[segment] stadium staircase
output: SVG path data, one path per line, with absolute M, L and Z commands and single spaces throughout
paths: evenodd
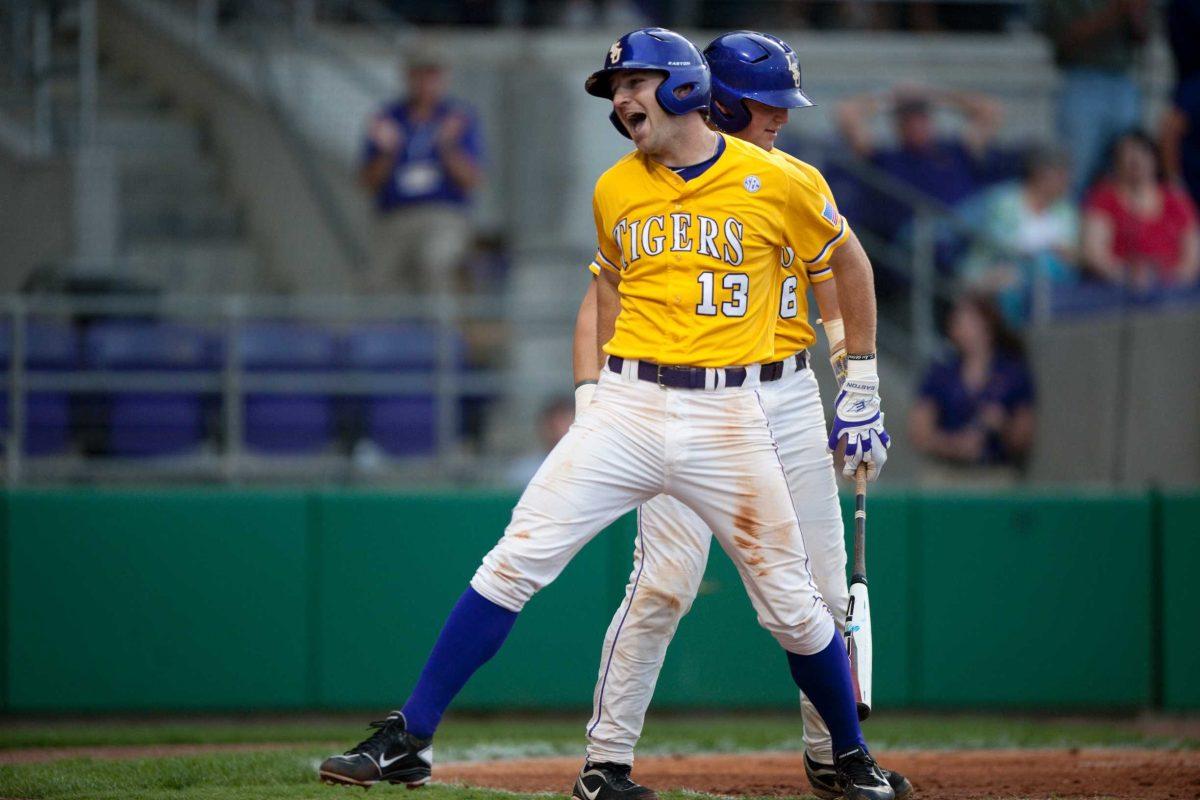
M 220 154 L 207 145 L 203 123 L 179 114 L 139 84 L 110 74 L 102 98 L 97 133 L 100 142 L 114 149 L 118 166 L 121 217 L 119 254 L 133 280 L 170 292 L 185 294 L 219 294 L 251 285 L 247 278 L 257 273 L 256 255 L 244 232 L 237 204 L 222 187 Z
M 47 156 L 76 154 L 85 146 L 93 155 L 77 166 L 75 192 L 84 181 L 112 201 L 88 213 L 108 230 L 109 245 L 98 252 L 75 252 L 44 265 L 25 279 L 27 285 L 54 289 L 81 279 L 180 294 L 217 294 L 250 287 L 249 279 L 258 273 L 258 258 L 247 236 L 238 204 L 224 185 L 222 155 L 210 145 L 203 121 L 178 110 L 147 85 L 100 60 L 96 86 L 96 114 L 90 142 L 81 130 L 81 88 L 74 14 L 61 13 L 53 21 L 47 88 L 50 95 Z M 36 112 L 28 93 L 12 87 L 0 94 L 0 110 L 9 124 L 31 130 Z

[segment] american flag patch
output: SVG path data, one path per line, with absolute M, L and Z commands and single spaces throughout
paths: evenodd
M 825 199 L 824 204 L 824 208 L 821 214 L 823 218 L 827 220 L 831 225 L 836 227 L 839 223 L 839 216 L 837 211 L 829 200 Z

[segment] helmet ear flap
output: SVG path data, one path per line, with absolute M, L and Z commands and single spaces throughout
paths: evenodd
M 709 105 L 710 83 L 707 79 L 707 66 L 696 75 L 681 75 L 677 73 L 668 73 L 665 79 L 656 90 L 655 94 L 660 107 L 671 115 L 681 115 L 698 110 L 705 110 Z
M 714 79 L 710 115 L 713 121 L 724 133 L 736 133 L 748 126 L 751 120 L 751 116 L 743 98 L 730 91 Z
M 731 128 L 730 132 L 737 132 L 743 130 L 751 123 L 752 116 L 747 106 L 744 98 L 739 98 L 735 104 L 735 108 L 731 118 Z
M 628 139 L 632 138 L 614 109 L 610 113 L 609 119 L 613 125 L 621 135 Z

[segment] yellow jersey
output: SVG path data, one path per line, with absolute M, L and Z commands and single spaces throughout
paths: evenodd
M 804 175 L 829 202 L 828 210 L 823 208 L 822 212 L 841 222 L 840 230 L 830 238 L 820 254 L 810 262 L 797 257 L 797 251 L 804 253 L 798 246 L 785 245 L 781 252 L 781 263 L 785 271 L 781 284 L 779 314 L 774 344 L 775 359 L 781 359 L 811 346 L 815 341 L 815 331 L 809 320 L 807 301 L 807 289 L 809 285 L 823 282 L 834 277 L 828 260 L 835 249 L 848 239 L 848 225 L 839 215 L 833 195 L 826 181 L 817 168 L 783 151 L 776 149 L 771 152 Z
M 846 235 L 845 223 L 836 212 L 827 185 L 811 167 L 805 170 L 748 142 L 723 135 L 725 150 L 707 171 L 689 181 L 638 151 L 626 155 L 598 179 L 592 203 L 599 246 L 591 269 L 618 272 L 621 307 L 613 337 L 603 346 L 607 354 L 665 364 L 715 367 L 750 364 L 773 360 L 777 324 L 783 304 L 781 264 L 790 249 L 793 263 L 821 264 Z

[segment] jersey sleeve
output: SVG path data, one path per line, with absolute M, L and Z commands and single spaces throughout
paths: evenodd
M 836 217 L 840 218 L 844 230 L 841 238 L 832 246 L 827 249 L 823 257 L 817 261 L 805 263 L 810 284 L 819 283 L 833 278 L 833 272 L 828 258 L 836 248 L 845 241 L 849 230 L 848 222 L 838 212 L 836 202 L 831 189 L 823 175 L 814 168 L 810 174 L 819 190 L 828 200 Z
M 611 230 L 606 223 L 602 210 L 600 196 L 600 186 L 598 185 L 593 196 L 593 212 L 596 230 L 598 246 L 593 259 L 588 268 L 594 275 L 599 275 L 601 270 L 605 269 L 619 274 L 621 270 L 621 260 L 619 248 L 612 236 Z
M 832 278 L 832 272 L 827 262 L 833 251 L 845 241 L 849 230 L 845 220 L 839 213 L 828 185 L 815 169 L 810 175 L 794 168 L 788 170 L 789 182 L 788 206 L 784 226 L 785 237 L 799 259 L 804 262 L 811 282 L 816 283 Z

